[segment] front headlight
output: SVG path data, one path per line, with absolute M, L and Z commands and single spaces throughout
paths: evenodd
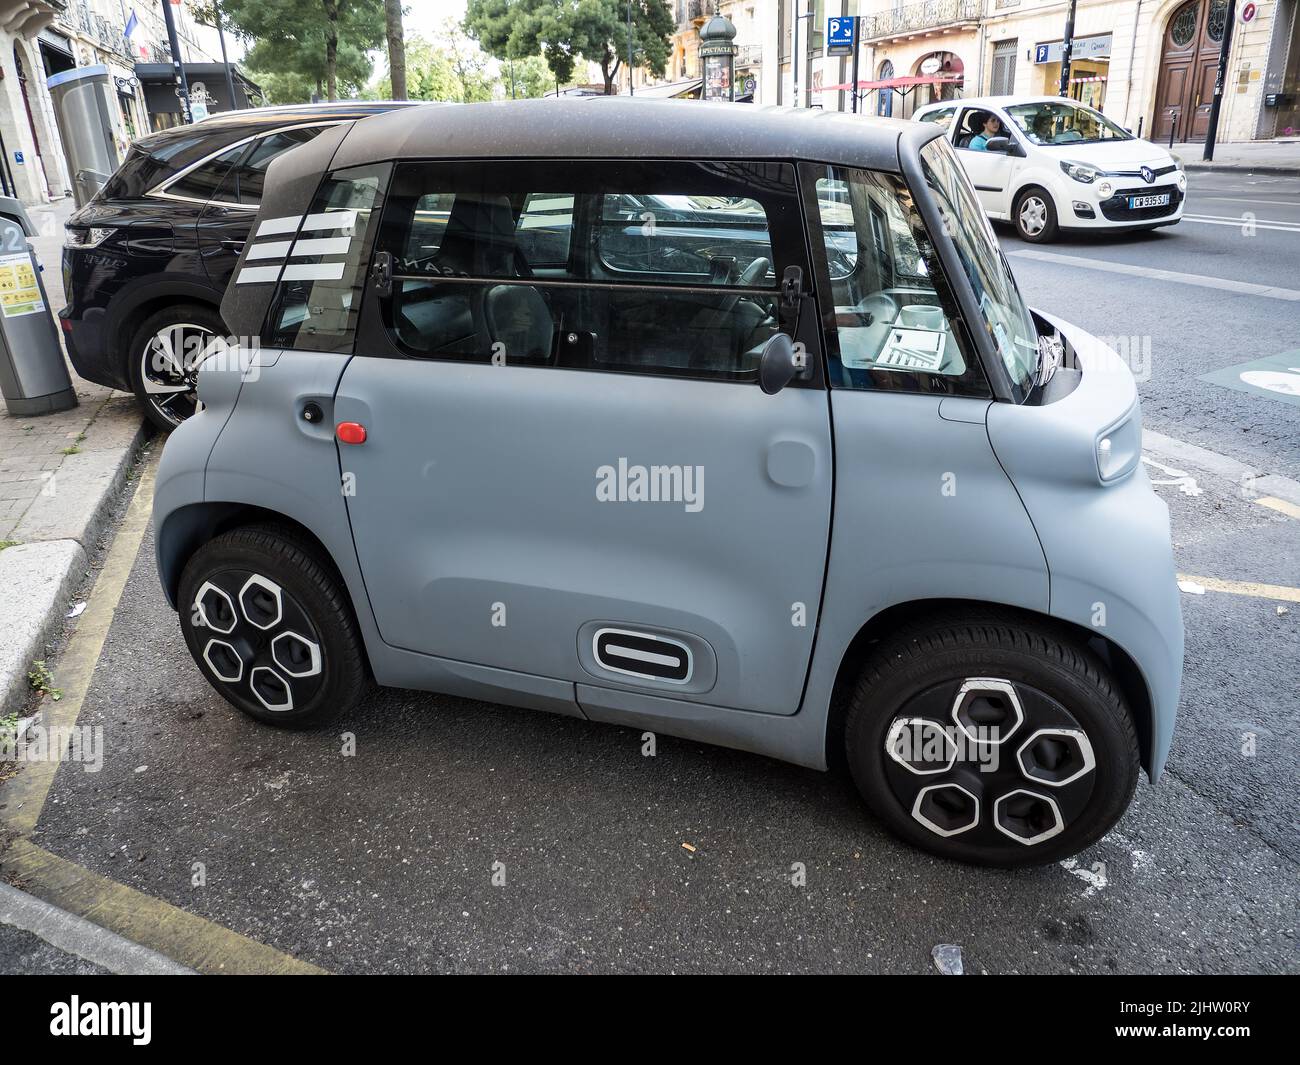
M 1062 160 L 1060 164 L 1062 170 L 1071 178 L 1082 183 L 1091 183 L 1104 173 L 1091 165 Z
M 1187 187 L 1187 181 L 1186 174 L 1181 170 L 1179 170 L 1176 180 L 1177 186 L 1181 192 L 1185 192 Z
M 65 247 L 72 248 L 92 248 L 101 244 L 114 234 L 113 228 L 92 227 L 88 228 L 76 227 L 70 225 L 65 227 Z

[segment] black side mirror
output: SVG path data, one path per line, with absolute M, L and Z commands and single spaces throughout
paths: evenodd
M 763 347 L 759 367 L 759 386 L 765 394 L 774 395 L 786 387 L 802 368 L 793 343 L 788 335 L 780 331 L 771 337 Z

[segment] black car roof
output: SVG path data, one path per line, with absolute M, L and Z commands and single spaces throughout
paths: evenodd
M 350 121 L 378 115 L 394 109 L 413 106 L 407 103 L 390 101 L 346 101 L 320 104 L 288 105 L 226 112 L 193 124 L 179 126 L 144 136 L 133 143 L 135 149 L 167 161 L 173 169 L 180 169 L 224 146 L 266 131 L 316 122 Z
M 800 159 L 898 171 L 898 138 L 921 125 L 913 122 L 828 111 L 714 102 L 661 100 L 598 96 L 461 104 L 432 104 L 395 111 L 362 120 L 349 129 L 331 164 L 336 168 L 399 158 L 711 158 Z

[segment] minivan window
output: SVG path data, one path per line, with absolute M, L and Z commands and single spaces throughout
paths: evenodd
M 542 163 L 412 163 L 397 167 L 378 247 L 394 256 L 392 293 L 381 308 L 388 335 L 402 353 L 418 357 L 617 372 L 658 373 L 720 380 L 755 381 L 762 346 L 784 326 L 776 277 L 781 263 L 796 263 L 801 247 L 792 167 L 785 163 L 552 162 Z M 773 216 L 786 221 L 784 244 L 768 231 Z
M 906 186 L 895 177 L 864 170 L 808 164 L 804 167 L 815 195 L 824 261 L 830 283 L 830 298 L 822 307 L 827 326 L 832 384 L 846 388 L 986 393 L 978 366 L 963 352 L 963 338 L 953 324 L 956 314 L 936 256 Z
M 1024 397 L 1032 387 L 1038 364 L 1039 354 L 1037 330 L 975 193 L 952 149 L 943 138 L 936 138 L 923 146 L 920 152 L 923 172 L 936 200 L 964 271 L 980 307 L 983 325 L 994 344 L 1012 381 Z

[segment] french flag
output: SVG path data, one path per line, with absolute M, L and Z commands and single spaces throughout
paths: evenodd
M 132 8 L 125 26 L 124 34 L 131 50 L 142 59 L 148 58 L 149 45 L 150 41 L 147 32 Z

